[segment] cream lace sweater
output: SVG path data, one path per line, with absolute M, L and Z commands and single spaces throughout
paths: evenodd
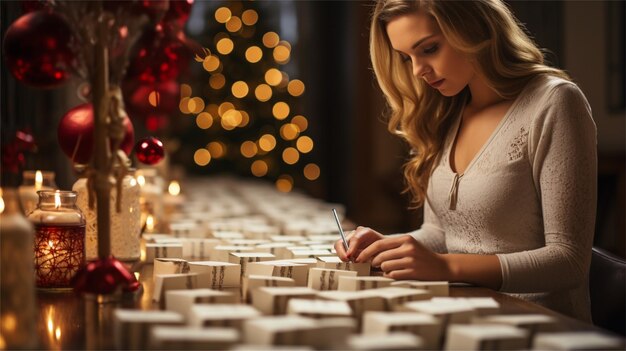
M 488 140 L 469 165 L 463 175 L 456 175 L 450 168 L 450 150 L 459 126 L 459 117 L 449 132 L 439 163 L 434 170 L 428 186 L 428 200 L 424 206 L 424 223 L 420 229 L 409 234 L 436 252 L 446 253 L 496 254 L 499 259 L 502 272 L 502 291 L 585 321 L 591 321 L 588 288 L 588 275 L 595 221 L 597 188 L 596 184 L 597 172 L 596 129 L 587 99 L 575 84 L 551 76 L 539 76 L 530 81 L 515 101 Z

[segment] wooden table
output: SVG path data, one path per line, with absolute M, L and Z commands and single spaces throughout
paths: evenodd
M 140 291 L 124 298 L 120 302 L 102 304 L 79 297 L 71 293 L 38 293 L 38 299 L 37 336 L 39 340 L 39 349 L 60 350 L 114 350 L 113 339 L 113 324 L 112 313 L 115 308 L 134 308 L 146 310 L 159 308 L 152 301 L 153 286 L 152 275 L 152 265 L 143 265 L 139 270 L 139 279 L 142 284 Z M 571 318 L 530 302 L 511 297 L 486 288 L 476 287 L 464 287 L 450 286 L 450 297 L 492 297 L 501 304 L 501 314 L 528 313 L 538 313 L 550 315 L 557 318 L 563 330 L 569 331 L 592 330 L 601 330 L 594 326 Z

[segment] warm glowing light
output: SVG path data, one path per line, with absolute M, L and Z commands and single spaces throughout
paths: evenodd
M 240 124 L 242 120 L 242 114 L 238 110 L 232 109 L 224 113 L 224 114 L 221 121 L 224 128 L 229 130 L 232 129 Z
M 218 41 L 216 45 L 217 50 L 220 54 L 225 55 L 230 54 L 234 48 L 234 44 L 232 40 L 229 38 L 223 38 Z
M 215 12 L 215 18 L 217 22 L 222 23 L 227 23 L 230 18 L 231 18 L 232 14 L 229 8 L 225 7 L 219 7 Z
M 278 85 L 278 87 L 283 88 L 287 87 L 288 83 L 290 82 L 288 74 L 285 72 L 281 71 L 281 80 Z
M 290 57 L 290 49 L 285 46 L 281 45 L 277 45 L 274 49 L 273 52 L 273 56 L 275 61 L 280 64 L 284 64 L 288 62 Z
M 263 36 L 262 40 L 264 45 L 268 48 L 273 48 L 279 43 L 280 39 L 277 33 L 273 32 L 268 32 L 263 35 Z
M 281 175 L 275 184 L 277 189 L 282 192 L 289 192 L 292 190 L 293 186 L 293 179 L 291 176 L 287 175 Z
M 151 106 L 156 107 L 160 105 L 160 94 L 158 91 L 154 90 L 155 91 L 150 92 L 148 101 Z
M 258 100 L 262 102 L 268 101 L 272 96 L 272 90 L 270 86 L 266 84 L 259 84 L 255 89 L 255 95 Z
M 299 153 L 296 149 L 292 147 L 288 147 L 283 151 L 282 156 L 284 162 L 290 165 L 297 163 L 299 159 Z
M 133 272 L 136 279 L 137 280 L 139 281 L 140 277 L 140 272 Z
M 146 219 L 146 231 L 148 231 L 150 232 L 154 230 L 155 226 L 153 215 L 149 214 Z
M 289 94 L 295 97 L 302 95 L 304 93 L 305 89 L 304 83 L 300 80 L 296 79 L 289 82 L 287 88 Z
M 242 155 L 247 158 L 251 158 L 255 156 L 258 152 L 257 147 L 255 143 L 251 141 L 246 141 L 241 144 L 240 150 Z
M 274 149 L 276 145 L 276 140 L 274 136 L 270 134 L 266 134 L 262 136 L 261 136 L 258 143 L 259 143 L 259 148 L 264 151 L 268 152 Z
M 51 316 L 48 316 L 47 321 L 47 329 L 50 334 L 52 334 L 54 330 L 54 324 Z
M 169 185 L 168 188 L 168 193 L 173 196 L 176 196 L 180 194 L 181 190 L 179 182 L 175 180 L 172 180 Z
M 140 250 L 140 260 L 141 262 L 145 262 L 147 256 L 146 249 L 145 245 L 141 245 Z
M 308 122 L 306 118 L 304 116 L 300 115 L 297 115 L 292 118 L 291 123 L 297 125 L 300 131 L 303 132 L 308 128 Z
M 205 107 L 205 104 L 203 99 L 199 97 L 195 97 L 190 99 L 189 98 L 188 107 L 190 112 L 193 113 L 199 113 L 203 111 Z
M 230 110 L 235 108 L 233 104 L 229 102 L 223 102 L 223 103 L 219 105 L 218 112 L 219 116 L 222 117 L 223 117 L 224 113 Z
M 232 16 L 225 25 L 227 30 L 232 33 L 236 32 L 240 30 L 242 26 L 242 22 L 240 18 L 236 16 Z
M 299 133 L 299 129 L 298 128 L 295 124 L 288 123 L 283 125 L 280 129 L 280 133 L 281 137 L 285 140 L 293 140 L 298 137 Z
M 205 166 L 210 163 L 211 157 L 210 152 L 206 149 L 205 148 L 201 148 L 201 149 L 196 150 L 194 154 L 194 161 L 197 165 L 201 166 Z
M 61 338 L 61 330 L 58 326 L 55 331 L 55 336 L 56 340 L 60 340 Z
M 297 140 L 296 145 L 298 150 L 303 153 L 307 153 L 313 150 L 314 145 L 313 141 L 310 137 L 306 136 L 302 136 Z
M 13 313 L 6 313 L 2 318 L 2 330 L 4 331 L 11 332 L 15 331 L 17 323 L 17 319 Z
M 55 203 L 55 208 L 57 208 L 57 209 L 61 207 L 61 203 L 60 192 L 57 190 L 55 193 L 54 197 Z
M 257 46 L 251 46 L 246 50 L 245 54 L 246 60 L 250 62 L 250 63 L 254 63 L 258 62 L 262 59 L 263 53 L 261 49 Z
M 196 122 L 197 126 L 201 129 L 207 129 L 211 127 L 213 123 L 213 119 L 210 113 L 206 112 L 202 112 L 196 116 Z
M 224 156 L 226 152 L 226 148 L 224 144 L 220 142 L 211 142 L 206 146 L 209 151 L 212 157 L 218 159 Z
M 192 112 L 189 109 L 189 103 L 190 99 L 189 97 L 185 97 L 181 99 L 179 103 L 179 110 L 184 114 L 188 114 Z
M 281 120 L 285 119 L 289 115 L 290 109 L 289 105 L 287 103 L 283 102 L 278 102 L 274 104 L 272 111 L 273 115 L 276 119 Z
M 49 240 L 48 243 L 47 242 L 49 248 L 51 249 L 55 248 L 53 247 L 55 246 L 53 241 L 51 240 Z
M 0 188 L 0 213 L 3 213 L 5 208 L 5 204 L 2 196 L 2 191 Z
M 43 176 L 41 171 L 39 170 L 36 171 L 35 180 L 35 190 L 41 190 L 43 181 Z
M 180 87 L 180 92 L 181 98 L 184 97 L 190 97 L 192 94 L 192 89 L 190 85 L 186 84 L 181 84 Z
M 290 50 L 292 49 L 291 45 L 288 41 L 284 40 L 280 40 L 282 41 L 278 41 L 280 42 L 277 44 L 285 47 L 289 50 Z
M 243 127 L 247 126 L 250 120 L 249 114 L 245 111 L 241 110 L 238 112 L 240 112 L 242 116 L 242 120 L 241 121 L 238 125 L 238 127 Z
M 265 74 L 265 80 L 268 84 L 272 86 L 276 86 L 280 84 L 282 80 L 282 75 L 280 71 L 274 68 L 270 68 L 272 69 L 267 70 Z
M 143 175 L 139 174 L 136 178 L 138 183 L 140 187 L 143 187 L 145 184 L 146 183 L 145 178 Z
M 232 95 L 238 98 L 242 98 L 246 96 L 249 92 L 249 88 L 247 84 L 243 81 L 236 81 L 231 87 L 231 89 Z
M 218 57 L 213 55 L 209 55 L 204 58 L 203 63 L 203 67 L 206 71 L 211 72 L 212 72 L 218 69 L 220 64 L 220 61 Z
M 242 15 L 242 20 L 245 25 L 250 26 L 255 25 L 258 20 L 258 15 L 256 11 L 252 9 L 247 9 L 249 10 L 244 11 Z
M 310 163 L 312 164 L 308 164 L 305 166 L 303 171 L 305 178 L 312 181 L 318 179 L 320 175 L 320 169 L 316 164 Z
M 226 80 L 224 75 L 220 73 L 216 73 L 218 74 L 213 74 L 209 79 L 209 84 L 213 89 L 218 90 L 225 86 Z
M 252 163 L 251 167 L 251 171 L 254 176 L 258 177 L 262 177 L 266 175 L 268 171 L 268 166 L 266 162 L 262 160 L 257 160 Z

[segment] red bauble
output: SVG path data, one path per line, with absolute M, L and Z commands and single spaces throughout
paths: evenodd
M 192 55 L 186 44 L 175 35 L 166 33 L 160 25 L 157 29 L 149 29 L 144 31 L 135 48 L 135 54 L 128 68 L 127 74 L 127 78 L 131 79 L 135 79 L 145 83 L 163 82 L 177 79 L 181 73 L 186 70 L 192 58 Z
M 58 138 L 62 151 L 74 162 L 83 164 L 88 163 L 91 157 L 93 149 L 94 139 L 93 135 L 94 131 L 94 120 L 93 107 L 91 103 L 87 103 L 75 107 L 67 112 L 61 119 L 58 129 Z M 132 150 L 134 139 L 134 131 L 133 126 L 129 118 L 125 114 L 124 119 L 125 135 L 120 145 L 120 149 L 129 155 Z
M 163 22 L 171 22 L 175 21 L 178 27 L 181 29 L 183 28 L 189 17 L 191 12 L 191 8 L 195 0 L 171 0 L 169 4 L 169 9 L 166 13 L 163 19 Z
M 76 293 L 81 294 L 106 295 L 123 292 L 131 292 L 135 291 L 139 288 L 140 284 L 132 273 L 118 260 L 111 256 L 105 258 L 101 258 L 90 262 L 80 270 L 76 274 L 72 279 L 72 284 Z
M 138 160 L 143 163 L 149 165 L 153 165 L 159 162 L 163 159 L 165 154 L 163 145 L 161 141 L 156 138 L 152 137 L 148 137 L 141 140 L 136 144 L 135 148 L 135 152 Z
M 151 132 L 155 132 L 159 130 L 166 129 L 168 125 L 168 119 L 166 115 L 158 114 L 149 114 L 145 119 L 145 126 L 147 130 Z
M 144 83 L 137 81 L 127 81 L 124 82 L 123 90 L 125 102 L 127 110 L 133 119 L 137 118 L 144 119 L 150 114 L 158 113 L 167 115 L 175 111 L 178 107 L 180 96 L 180 86 L 176 81 L 172 81 L 149 83 Z
M 42 10 L 28 13 L 19 18 L 9 26 L 4 38 L 4 54 L 9 70 L 17 80 L 34 87 L 43 88 L 57 87 L 66 81 L 70 75 L 69 67 L 74 59 L 74 54 L 70 47 L 72 36 L 71 30 L 65 20 L 60 15 Z

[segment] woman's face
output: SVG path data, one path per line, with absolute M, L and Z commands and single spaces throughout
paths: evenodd
M 474 68 L 465 55 L 452 48 L 441 32 L 435 20 L 421 11 L 417 11 L 413 13 L 399 16 L 391 20 L 386 27 L 387 33 L 393 48 L 400 54 L 407 65 L 411 65 L 414 76 L 419 79 L 424 79 L 427 84 L 445 96 L 454 96 L 463 90 L 476 76 Z

